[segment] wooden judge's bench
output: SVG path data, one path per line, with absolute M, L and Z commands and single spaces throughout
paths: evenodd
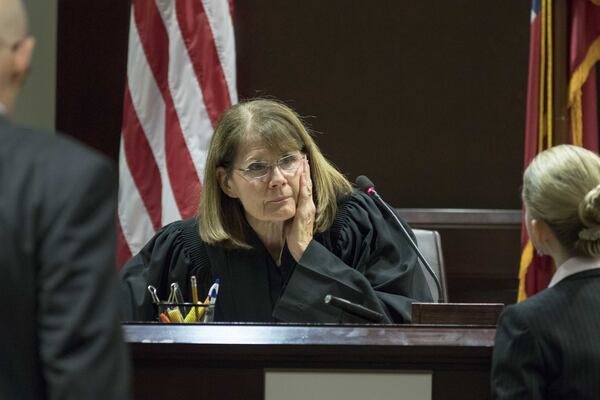
M 520 220 L 520 210 L 447 210 L 399 209 L 400 214 L 415 228 L 437 230 L 441 233 L 450 301 L 466 303 L 443 305 L 423 305 L 413 310 L 413 325 L 302 325 L 218 324 L 196 325 L 124 324 L 124 331 L 131 348 L 133 358 L 134 391 L 136 399 L 234 399 L 371 400 L 387 399 L 484 400 L 490 398 L 490 373 L 496 321 L 502 309 L 502 304 L 477 304 L 482 303 L 512 303 L 516 297 Z
M 490 395 L 490 369 L 495 329 L 494 325 L 451 324 L 379 325 L 211 324 L 197 325 L 155 324 L 125 324 L 123 328 L 133 356 L 134 391 L 136 399 L 280 399 L 393 399 L 487 399 Z M 484 305 L 483 314 L 495 319 L 502 305 Z M 424 309 L 419 312 L 424 318 L 436 316 L 436 310 Z M 456 310 L 437 314 L 459 316 Z

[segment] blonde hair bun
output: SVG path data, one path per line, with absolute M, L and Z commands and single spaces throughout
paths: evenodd
M 580 220 L 584 227 L 578 234 L 579 239 L 576 243 L 576 248 L 585 255 L 594 256 L 600 256 L 600 184 L 588 192 L 580 203 L 578 210 Z
M 600 228 L 600 184 L 592 189 L 588 192 L 580 203 L 578 211 L 580 220 L 586 228 Z

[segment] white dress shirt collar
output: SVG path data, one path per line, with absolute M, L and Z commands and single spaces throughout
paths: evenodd
M 550 282 L 548 287 L 552 287 L 561 281 L 574 274 L 585 271 L 595 269 L 600 269 L 600 259 L 596 258 L 586 257 L 572 257 L 567 260 L 557 269 Z

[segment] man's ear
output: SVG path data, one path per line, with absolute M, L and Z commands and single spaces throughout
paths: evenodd
M 35 45 L 35 40 L 32 36 L 27 36 L 20 42 L 18 46 L 14 51 L 14 75 L 16 80 L 21 84 L 22 84 L 28 73 L 31 63 L 33 52 Z
M 234 198 L 238 198 L 237 192 L 234 187 L 230 183 L 230 179 L 225 168 L 221 167 L 218 167 L 216 172 L 219 185 L 224 193 L 228 195 L 229 197 Z

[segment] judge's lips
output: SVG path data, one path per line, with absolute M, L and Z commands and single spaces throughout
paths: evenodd
M 277 203 L 282 202 L 290 198 L 290 196 L 283 196 L 285 197 L 280 197 L 272 200 L 268 200 L 267 203 Z

